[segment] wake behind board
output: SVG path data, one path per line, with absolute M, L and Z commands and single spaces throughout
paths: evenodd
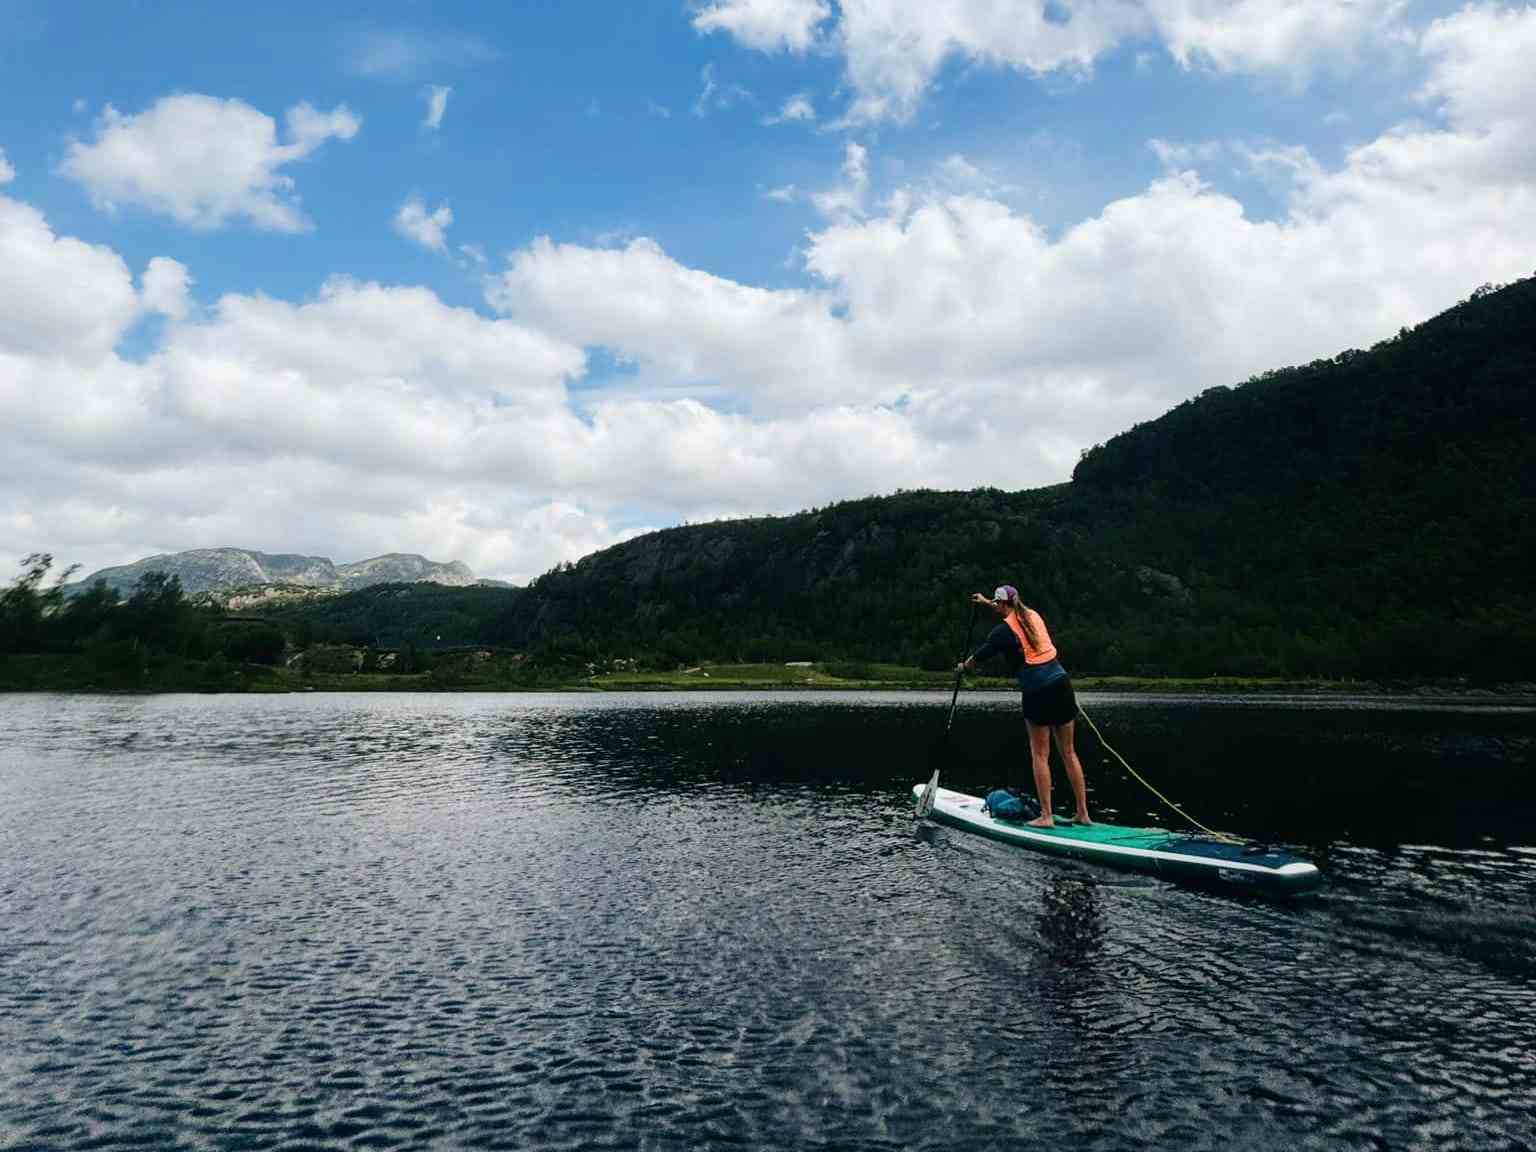
M 932 798 L 932 819 L 1036 851 L 1087 860 L 1115 868 L 1152 873 L 1169 879 L 1286 896 L 1310 892 L 1322 884 L 1322 875 L 1313 863 L 1280 851 L 1193 837 L 1159 829 L 1126 827 L 1100 823 L 1079 827 L 1058 817 L 1055 828 L 1032 828 L 1023 823 L 995 818 L 984 809 L 982 798 L 940 787 Z M 913 797 L 921 803 L 927 784 L 914 785 Z

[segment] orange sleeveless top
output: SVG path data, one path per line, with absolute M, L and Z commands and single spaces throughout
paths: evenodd
M 1057 658 L 1057 651 L 1052 642 L 1042 617 L 1032 609 L 1021 608 L 1027 615 L 1031 627 L 1041 640 L 1041 644 L 1037 646 L 1030 641 L 1028 632 L 1013 612 L 1005 616 L 1005 622 L 1019 640 L 1025 663 L 1032 665 L 1044 664 Z

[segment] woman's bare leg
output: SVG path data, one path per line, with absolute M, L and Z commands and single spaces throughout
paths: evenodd
M 1052 729 L 1074 795 L 1076 808 L 1075 821 L 1079 824 L 1091 824 L 1087 806 L 1085 777 L 1074 747 L 1075 721 L 1070 721 Z
M 1054 827 L 1051 798 L 1052 785 L 1049 760 L 1050 740 L 1050 728 L 1027 722 L 1035 786 L 1041 809 L 1041 815 L 1027 824 L 1038 827 Z

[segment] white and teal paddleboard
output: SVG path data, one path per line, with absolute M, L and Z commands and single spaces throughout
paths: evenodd
M 1098 823 L 1080 827 L 1057 816 L 1055 828 L 1033 828 L 1023 822 L 994 818 L 983 806 L 982 798 L 940 787 L 927 797 L 928 784 L 914 785 L 912 794 L 920 809 L 931 800 L 931 817 L 940 822 L 1033 850 L 1090 861 L 1119 869 L 1152 873 L 1169 879 L 1290 896 L 1312 891 L 1322 884 L 1322 874 L 1313 863 L 1267 846 L 1248 845 L 1186 835 L 1153 828 L 1137 828 Z

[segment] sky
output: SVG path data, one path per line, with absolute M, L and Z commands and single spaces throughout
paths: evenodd
M 230 5 L 0 1 L 0 562 L 42 550 L 88 571 L 161 552 L 225 546 L 353 559 L 409 551 L 518 583 L 626 537 L 680 523 L 783 513 L 900 489 L 1031 488 L 1065 481 L 1084 450 L 1211 387 L 1378 342 L 1491 284 L 1536 273 L 1536 6 L 1375 0 L 707 0 Z

